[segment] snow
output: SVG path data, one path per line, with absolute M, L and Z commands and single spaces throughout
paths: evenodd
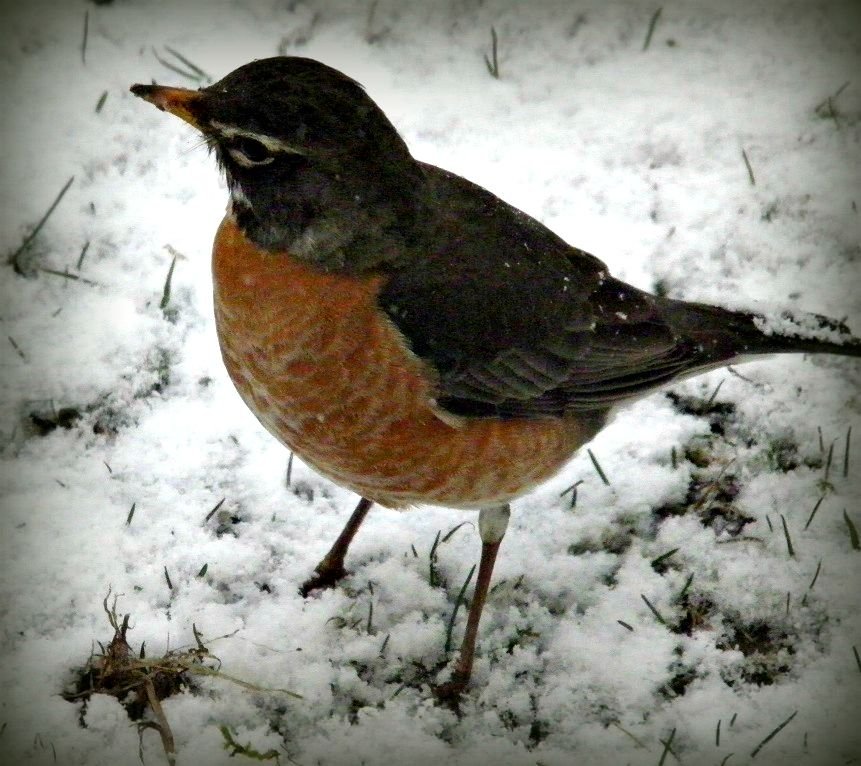
M 842 513 L 861 526 L 861 365 L 850 358 L 777 357 L 689 380 L 673 389 L 688 409 L 659 394 L 625 408 L 589 446 L 611 483 L 603 484 L 584 449 L 559 476 L 516 503 L 480 631 L 475 673 L 459 717 L 434 704 L 428 683 L 446 679 L 445 632 L 457 592 L 479 553 L 477 517 L 449 510 L 372 511 L 347 557 L 352 574 L 339 588 L 305 600 L 296 591 L 343 525 L 356 499 L 295 461 L 286 487 L 287 454 L 244 408 L 221 366 L 212 321 L 208 252 L 228 195 L 194 131 L 127 93 L 134 81 L 194 85 L 158 62 L 173 47 L 216 79 L 250 59 L 285 53 L 316 57 L 359 79 L 392 119 L 416 155 L 479 182 L 608 263 L 612 273 L 648 290 L 659 284 L 674 297 L 726 303 L 750 301 L 832 315 L 861 330 L 859 166 L 859 12 L 852 4 L 691 0 L 664 5 L 647 51 L 642 45 L 657 2 L 302 2 L 235 0 L 95 3 L 36 1 L 4 5 L 0 73 L 4 98 L 0 250 L 12 254 L 70 176 L 76 179 L 21 262 L 25 276 L 4 265 L 0 292 L 2 335 L 0 574 L 0 749 L 7 764 L 139 764 L 137 730 L 118 699 L 97 693 L 86 704 L 64 700 L 91 654 L 114 637 L 102 604 L 110 589 L 120 615 L 130 613 L 129 644 L 151 658 L 195 646 L 193 624 L 225 673 L 257 687 L 292 690 L 300 699 L 206 675 L 162 702 L 181 764 L 234 764 L 219 727 L 228 726 L 235 742 L 303 764 L 657 764 L 670 733 L 676 762 L 742 763 L 779 724 L 798 714 L 756 754 L 756 764 L 855 762 L 861 750 L 856 713 L 861 702 L 859 566 Z M 144 728 L 140 745 L 146 764 L 166 762 L 159 735 Z M 71 424 L 42 434 L 31 413 L 49 421 L 64 407 L 81 413 Z M 438 585 L 429 584 L 431 544 L 462 521 L 468 522 L 437 550 Z M 487 74 L 491 25 L 498 32 L 500 80 Z M 167 313 L 159 306 L 173 251 L 178 252 Z M 579 480 L 576 507 L 561 492 Z M 844 476 L 846 433 L 855 432 Z M 696 618 L 690 631 L 674 629 L 685 616 Z M 86 64 L 80 51 L 87 12 Z
M 847 341 L 847 335 L 839 329 L 822 324 L 815 315 L 809 315 L 795 316 L 788 313 L 780 312 L 754 319 L 754 324 L 764 333 L 768 335 L 772 334 L 806 338 L 835 343 L 841 345 Z

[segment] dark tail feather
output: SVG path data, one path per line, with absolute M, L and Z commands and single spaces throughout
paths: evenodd
M 670 325 L 682 336 L 690 339 L 696 346 L 704 366 L 730 363 L 733 359 L 744 356 L 780 353 L 822 353 L 861 357 L 861 338 L 855 337 L 842 321 L 811 313 L 786 311 L 770 316 L 763 314 L 734 311 L 704 304 L 667 300 L 661 306 L 662 312 Z

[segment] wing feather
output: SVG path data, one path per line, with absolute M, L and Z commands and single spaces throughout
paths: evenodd
M 435 368 L 439 382 L 438 404 L 454 414 L 469 416 L 534 417 L 560 416 L 573 411 L 604 410 L 674 379 L 692 366 L 697 345 L 676 333 L 663 316 L 661 300 L 608 276 L 606 267 L 598 258 L 568 245 L 545 227 L 478 186 L 445 171 L 425 165 L 433 214 L 415 244 L 416 257 L 407 268 L 395 269 L 380 293 L 380 304 L 405 337 L 413 350 Z

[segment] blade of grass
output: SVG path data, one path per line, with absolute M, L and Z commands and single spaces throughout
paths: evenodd
M 200 82 L 200 78 L 196 73 L 187 71 L 162 58 L 158 53 L 155 48 L 152 48 L 153 55 L 160 64 L 183 77 L 184 77 L 198 83 Z
M 861 550 L 861 541 L 859 541 L 859 534 L 857 528 L 845 509 L 843 511 L 843 517 L 848 529 L 849 533 L 851 547 L 855 550 Z
M 755 186 L 756 182 L 753 170 L 747 154 L 744 148 L 742 148 L 741 152 L 749 177 L 751 185 Z
M 90 245 L 90 241 L 88 239 L 82 247 L 78 260 L 76 264 L 76 270 L 80 271 L 83 264 L 84 259 L 86 255 Z
M 571 502 L 569 508 L 573 510 L 576 506 L 577 498 L 577 489 L 579 485 L 583 483 L 583 479 L 577 481 L 572 485 L 567 488 L 560 493 L 559 498 L 563 497 L 570 492 L 571 496 Z
M 383 22 L 377 25 L 377 14 L 378 0 L 372 0 L 369 6 L 365 26 L 365 40 L 369 45 L 373 45 L 385 39 L 391 32 L 391 27 Z
M 15 351 L 18 355 L 23 361 L 27 361 L 27 357 L 26 355 L 12 336 L 6 336 Z
M 286 487 L 288 488 L 291 486 L 292 474 L 292 469 L 293 465 L 294 455 L 293 451 L 291 449 L 288 459 L 285 482 Z
M 174 736 L 158 697 L 152 678 L 146 675 L 144 682 L 144 687 L 149 704 L 156 721 L 155 727 L 160 736 L 163 748 L 169 764 L 176 764 L 176 752 Z
M 654 568 L 658 566 L 673 555 L 678 552 L 679 548 L 677 547 L 657 557 L 650 562 L 650 566 Z
M 17 273 L 21 273 L 18 263 L 18 258 L 29 246 L 41 230 L 46 222 L 52 214 L 74 181 L 75 176 L 71 176 L 62 188 L 44 215 L 34 227 L 30 234 L 24 238 L 21 245 L 17 248 L 9 258 L 9 262 L 13 265 Z
M 174 255 L 169 268 L 163 288 L 163 291 L 159 306 L 162 311 L 166 309 L 170 301 L 171 293 L 171 284 L 174 271 L 178 256 Z
M 844 90 L 850 85 L 850 81 L 846 80 L 830 98 L 835 99 L 841 95 Z
M 795 554 L 790 534 L 788 528 L 787 523 L 783 514 L 780 515 L 780 516 L 785 537 L 788 549 L 789 555 L 793 558 Z
M 302 695 L 283 688 L 263 687 L 248 682 L 219 670 L 214 669 L 204 665 L 193 665 L 187 669 L 191 674 L 206 676 L 226 680 L 248 690 L 256 692 L 278 693 L 287 695 L 296 699 L 303 699 Z
M 86 55 L 88 39 L 89 17 L 89 10 L 85 10 L 83 28 L 83 34 L 81 46 L 81 58 L 82 64 L 86 65 Z
M 473 565 L 462 586 L 458 595 L 446 630 L 445 653 L 448 654 L 451 649 L 451 642 L 452 634 L 457 613 L 460 607 L 465 600 L 464 595 L 477 567 Z
M 769 734 L 757 746 L 751 753 L 750 757 L 754 759 L 764 745 L 765 745 L 772 739 L 787 725 L 792 721 L 797 714 L 798 711 L 796 711 L 779 725 Z
M 664 749 L 659 760 L 658 766 L 664 766 L 668 753 L 671 753 L 671 745 L 673 740 L 676 733 L 676 728 L 674 727 L 666 741 L 661 743 L 665 744 L 664 745 Z
M 484 60 L 489 73 L 497 80 L 500 76 L 498 62 L 498 41 L 497 34 L 494 27 L 491 25 L 491 36 L 492 46 L 491 59 L 489 59 L 485 53 Z
M 614 726 L 633 741 L 634 741 L 637 746 L 642 749 L 648 749 L 647 745 L 644 743 L 633 734 L 621 726 L 618 721 L 612 721 L 610 724 Z
M 40 272 L 74 281 L 78 281 L 84 284 L 95 286 L 99 286 L 101 285 L 97 282 L 66 271 L 61 271 L 46 267 L 39 267 Z
M 444 543 L 450 540 L 453 536 L 460 528 L 469 523 L 465 521 L 457 525 L 447 532 L 440 540 L 440 544 Z
M 649 47 L 658 21 L 662 12 L 662 7 L 658 7 L 651 16 L 647 32 L 643 44 L 642 51 L 645 52 Z
M 663 625 L 667 624 L 665 620 L 653 604 L 649 600 L 644 594 L 641 594 L 641 598 L 645 603 L 659 622 Z
M 822 118 L 832 118 L 836 121 L 837 113 L 834 107 L 834 102 L 850 84 L 850 81 L 845 81 L 834 93 L 828 96 L 814 108 L 814 112 Z
M 208 73 L 195 64 L 186 57 L 176 50 L 165 44 L 165 49 L 193 72 L 197 74 L 203 80 L 212 80 Z
M 610 486 L 610 483 L 606 475 L 591 450 L 587 448 L 587 452 L 593 465 L 594 466 L 602 481 L 606 486 Z
M 833 459 L 834 447 L 835 440 L 834 442 L 833 440 L 829 446 L 824 472 L 824 476 L 823 481 L 828 483 L 832 463 Z
M 814 575 L 808 587 L 808 590 L 812 590 L 817 580 L 821 570 L 822 561 L 820 559 L 817 564 L 816 570 Z
M 822 495 L 817 501 L 804 526 L 804 530 L 807 530 L 812 522 L 820 506 L 825 499 L 825 495 Z
M 429 553 L 429 583 L 431 587 L 437 587 L 439 583 L 436 570 L 437 550 L 440 540 L 441 534 L 441 530 L 438 530 L 437 532 Z
M 718 394 L 725 380 L 726 379 L 722 379 L 718 384 L 710 396 L 706 403 L 707 406 L 711 406 Z
M 208 513 L 204 519 L 204 523 L 208 522 L 212 517 L 221 507 L 225 501 L 227 497 L 222 497 L 216 504 Z

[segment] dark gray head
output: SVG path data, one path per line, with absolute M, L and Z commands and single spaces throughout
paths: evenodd
M 422 172 L 390 121 L 359 84 L 339 71 L 314 60 L 297 57 L 276 57 L 247 63 L 209 87 L 197 91 L 159 86 L 133 85 L 132 92 L 185 119 L 201 131 L 226 174 L 237 222 L 250 239 L 266 249 L 286 251 L 331 270 L 361 270 L 385 264 L 397 240 L 408 239 L 419 202 Z

